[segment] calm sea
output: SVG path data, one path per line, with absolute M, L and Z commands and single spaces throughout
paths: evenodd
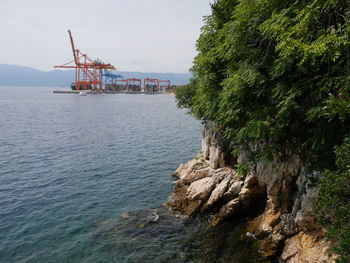
M 248 248 L 253 246 L 244 239 L 244 231 L 231 225 L 209 230 L 204 218 L 182 219 L 162 206 L 172 189 L 174 180 L 171 176 L 179 164 L 193 158 L 200 149 L 201 124 L 176 106 L 173 95 L 96 95 L 81 96 L 68 94 L 52 94 L 53 88 L 1 87 L 0 92 L 0 262 L 214 262 L 256 262 L 252 255 L 246 260 L 242 253 L 251 253 Z

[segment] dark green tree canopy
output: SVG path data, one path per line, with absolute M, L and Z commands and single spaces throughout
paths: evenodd
M 348 1 L 342 0 L 218 0 L 212 6 L 212 14 L 205 18 L 205 23 L 197 43 L 198 54 L 195 59 L 192 71 L 194 77 L 192 82 L 177 94 L 178 105 L 189 107 L 192 114 L 200 119 L 215 121 L 220 127 L 224 127 L 226 136 L 239 145 L 251 142 L 262 141 L 269 142 L 269 146 L 277 148 L 281 145 L 286 147 L 286 142 L 293 142 L 293 148 L 297 148 L 318 164 L 327 165 L 334 162 L 332 153 L 334 146 L 340 144 L 349 130 L 350 52 L 350 5 Z

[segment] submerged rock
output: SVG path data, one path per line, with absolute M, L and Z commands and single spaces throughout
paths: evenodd
M 106 244 L 102 250 L 108 255 L 110 262 L 174 263 L 191 262 L 198 262 L 205 263 L 220 262 L 253 263 L 257 262 L 266 263 L 270 261 L 266 260 L 260 260 L 260 256 L 256 248 L 256 241 L 245 235 L 246 223 L 244 220 L 237 221 L 233 224 L 226 222 L 215 228 L 208 226 L 206 216 L 188 218 L 184 219 L 165 207 L 160 207 L 134 212 L 128 213 L 128 217 L 119 217 L 115 219 L 100 220 L 94 224 L 94 242 Z

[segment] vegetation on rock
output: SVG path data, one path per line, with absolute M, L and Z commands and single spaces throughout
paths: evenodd
M 322 179 L 321 178 L 318 200 L 319 213 L 321 216 L 321 223 L 329 227 L 327 234 L 330 239 L 338 241 L 336 245 L 335 250 L 343 257 L 338 261 L 344 263 L 350 262 L 350 138 L 346 138 L 345 142 L 340 146 L 336 147 L 336 161 L 337 169 L 333 171 L 326 171 Z
M 192 114 L 201 119 L 214 121 L 220 126 L 225 127 L 225 135 L 240 145 L 251 142 L 267 141 L 269 146 L 285 145 L 287 141 L 292 142 L 292 146 L 306 153 L 310 160 L 317 160 L 321 166 L 332 166 L 333 146 L 340 144 L 349 129 L 350 49 L 350 10 L 348 1 L 331 0 L 296 1 L 276 0 L 218 0 L 212 6 L 212 14 L 205 18 L 205 23 L 197 43 L 198 54 L 192 67 L 193 79 L 191 84 L 178 89 L 176 96 L 179 106 L 189 107 Z
M 345 0 L 222 0 L 217 0 L 212 6 L 212 14 L 206 18 L 197 43 L 198 54 L 192 67 L 193 79 L 190 84 L 177 89 L 176 98 L 179 106 L 189 108 L 191 113 L 199 119 L 213 121 L 225 131 L 225 136 L 239 147 L 253 143 L 261 143 L 267 152 L 289 152 L 297 149 L 299 153 L 303 153 L 306 161 L 315 165 L 320 169 L 336 169 L 335 162 L 334 147 L 341 144 L 350 130 L 350 2 Z M 345 205 L 343 210 L 334 209 L 335 225 L 330 231 L 330 236 L 336 239 L 340 238 L 339 252 L 349 246 L 349 209 L 348 188 L 338 192 L 333 192 L 331 183 L 346 180 L 341 175 L 345 168 L 338 159 L 336 171 L 326 173 L 325 179 L 321 181 L 321 195 L 325 195 L 323 201 L 324 207 L 329 207 L 332 197 Z M 345 228 L 338 229 L 336 224 L 341 224 Z M 347 221 L 342 221 L 341 216 L 346 216 Z M 338 149 L 337 155 L 341 150 L 343 146 Z

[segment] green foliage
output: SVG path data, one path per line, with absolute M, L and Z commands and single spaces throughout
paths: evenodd
M 206 18 L 197 43 L 198 54 L 195 59 L 192 71 L 194 77 L 192 83 L 178 90 L 176 98 L 180 107 L 188 107 L 193 115 L 202 120 L 212 120 L 225 129 L 225 136 L 239 145 L 255 142 L 269 142 L 276 149 L 293 140 L 292 148 L 302 151 L 310 161 L 321 167 L 332 167 L 334 161 L 332 157 L 333 147 L 340 144 L 350 127 L 350 74 L 350 8 L 347 0 L 322 0 L 302 1 L 280 0 L 217 0 L 212 6 L 212 14 Z
M 337 252 L 343 257 L 341 262 L 350 262 L 350 139 L 346 139 L 343 145 L 336 148 L 336 156 L 333 151 L 335 146 L 340 145 L 350 130 L 350 2 L 345 0 L 218 0 L 212 6 L 212 14 L 206 18 L 197 43 L 198 54 L 195 59 L 192 71 L 194 77 L 191 84 L 178 91 L 176 95 L 179 107 L 188 107 L 193 115 L 202 120 L 214 121 L 224 132 L 225 138 L 235 143 L 234 148 L 246 148 L 251 143 L 258 143 L 266 148 L 257 153 L 252 153 L 248 160 L 268 159 L 272 156 L 284 156 L 294 150 L 304 154 L 305 161 L 314 164 L 320 169 L 328 169 L 320 183 L 320 208 L 323 223 L 329 226 L 329 237 L 338 241 Z M 247 164 L 243 163 L 237 168 L 243 175 L 247 169 Z
M 244 163 L 237 164 L 235 168 L 236 168 L 238 178 L 239 177 L 244 177 L 248 175 L 249 171 L 249 166 L 248 162 L 242 162 Z
M 188 107 L 193 115 L 202 120 L 214 121 L 224 132 L 225 138 L 234 143 L 233 149 L 249 149 L 248 144 L 255 143 L 265 147 L 259 152 L 252 152 L 247 160 L 254 161 L 263 158 L 268 159 L 272 156 L 283 156 L 296 150 L 303 155 L 305 161 L 313 164 L 320 169 L 329 169 L 320 181 L 319 206 L 322 222 L 329 227 L 328 237 L 337 241 L 337 251 L 342 257 L 341 262 L 350 262 L 350 139 L 346 139 L 342 146 L 338 146 L 334 155 L 334 147 L 341 144 L 350 130 L 350 5 L 348 0 L 217 0 L 212 6 L 212 14 L 207 17 L 196 45 L 198 52 L 192 68 L 193 78 L 191 84 L 179 89 L 176 95 L 179 107 Z M 247 172 L 247 162 L 238 166 L 241 175 Z
M 175 97 L 177 102 L 177 106 L 180 108 L 190 108 L 192 104 L 191 100 L 194 95 L 195 91 L 192 83 L 184 85 L 183 85 L 176 88 L 175 93 Z
M 342 256 L 339 262 L 345 263 L 350 262 L 350 137 L 348 137 L 342 145 L 336 148 L 335 152 L 336 154 L 336 163 L 337 169 L 334 171 L 326 171 L 319 184 L 318 205 L 321 222 L 328 227 L 328 232 L 327 234 L 329 238 L 337 242 L 335 249 L 338 254 Z

